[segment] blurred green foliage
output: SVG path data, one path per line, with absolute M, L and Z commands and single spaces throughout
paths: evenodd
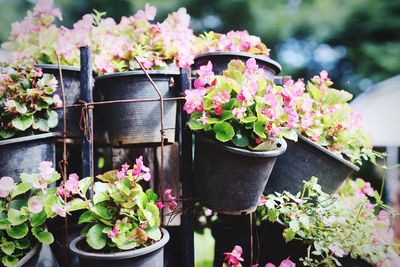
M 117 19 L 124 15 L 130 15 L 149 2 L 158 8 L 157 19 L 161 20 L 170 12 L 182 6 L 187 8 L 192 17 L 192 26 L 197 34 L 207 30 L 224 32 L 234 29 L 248 29 L 250 33 L 257 35 L 272 49 L 272 57 L 280 62 L 284 68 L 282 74 L 309 78 L 323 69 L 328 70 L 337 86 L 353 93 L 360 93 L 372 84 L 400 73 L 400 15 L 400 1 L 380 0 L 333 0 L 329 1 L 313 0 L 170 0 L 79 0 L 54 0 L 56 5 L 62 9 L 64 18 L 63 24 L 69 27 L 84 14 L 94 10 L 107 11 L 108 15 Z M 34 0 L 0 0 L 0 41 L 7 40 L 11 22 L 21 19 L 34 2 Z

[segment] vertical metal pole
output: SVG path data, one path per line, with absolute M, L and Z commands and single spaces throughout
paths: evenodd
M 84 120 L 86 129 L 82 136 L 82 177 L 94 177 L 93 137 L 93 111 L 90 107 L 85 110 L 82 110 L 83 114 L 81 115 L 86 117 Z M 80 50 L 81 74 L 81 92 L 82 100 L 86 103 L 93 103 L 92 84 L 92 74 L 91 55 L 91 51 L 89 47 L 81 47 Z
M 180 125 L 182 130 L 181 135 L 181 164 L 182 199 L 193 199 L 192 166 L 193 161 L 192 156 L 192 133 L 186 125 L 188 118 L 187 114 L 185 112 L 181 112 L 181 121 Z M 182 215 L 182 219 L 181 224 L 183 253 L 182 257 L 182 266 L 189 267 L 194 266 L 194 217 L 192 208 L 190 203 L 186 202 L 183 202 L 183 208 L 184 212 Z M 182 93 L 186 89 L 190 89 L 191 85 L 190 78 L 190 70 L 182 69 L 181 72 L 181 85 Z

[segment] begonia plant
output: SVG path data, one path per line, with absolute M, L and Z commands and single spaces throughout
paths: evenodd
M 323 192 L 317 178 L 313 177 L 310 181 L 305 183 L 303 191 L 295 195 L 285 192 L 268 195 L 263 203 L 263 207 L 259 211 L 262 217 L 272 222 L 278 222 L 284 226 L 283 237 L 285 241 L 300 240 L 308 247 L 309 252 L 300 259 L 304 266 L 340 266 L 340 259 L 346 256 L 356 259 L 361 259 L 378 266 L 396 266 L 400 264 L 400 258 L 396 251 L 400 245 L 395 243 L 391 226 L 391 220 L 392 214 L 387 206 L 382 201 L 378 193 L 371 187 L 370 183 L 366 182 L 361 179 L 354 180 L 347 180 L 338 192 L 332 196 Z
M 197 132 L 203 132 L 216 138 L 219 142 L 232 143 L 238 147 L 262 150 L 273 149 L 283 137 L 293 140 L 298 140 L 295 130 L 299 117 L 296 111 L 296 97 L 302 93 L 302 84 L 294 84 L 289 88 L 275 85 L 272 81 L 265 78 L 263 70 L 258 67 L 253 57 L 245 63 L 239 60 L 232 60 L 222 75 L 214 75 L 211 62 L 197 70 L 198 77 L 194 82 L 195 89 L 185 91 L 186 97 L 184 109 L 190 116 L 188 124 L 191 129 Z
M 66 202 L 64 198 L 57 194 L 57 188 L 49 186 L 59 180 L 61 176 L 53 169 L 52 162 L 42 161 L 38 169 L 39 173 L 22 173 L 20 176 L 20 182 L 16 182 L 13 178 L 7 176 L 0 178 L 0 257 L 2 265 L 8 267 L 15 266 L 22 257 L 38 243 L 45 244 L 51 244 L 54 240 L 53 235 L 46 229 L 46 221 L 57 216 L 65 217 L 67 213 L 83 208 L 87 204 L 82 200 L 78 199 Z M 73 193 L 85 194 L 91 182 L 91 178 L 87 178 L 77 182 Z
M 29 135 L 30 133 L 47 132 L 52 128 L 56 127 L 58 123 L 58 114 L 52 109 L 62 106 L 62 102 L 59 95 L 54 94 L 57 87 L 57 81 L 53 75 L 42 73 L 41 69 L 26 65 L 22 65 L 17 67 L 0 67 L 0 140 L 22 135 Z
M 197 37 L 195 42 L 196 54 L 211 52 L 244 52 L 252 54 L 257 55 L 268 57 L 270 51 L 267 47 L 261 40 L 259 37 L 249 34 L 247 30 L 241 31 L 230 31 L 226 34 L 216 33 L 212 31 L 204 33 Z
M 162 233 L 160 229 L 160 209 L 165 205 L 170 208 L 174 208 L 177 204 L 169 188 L 165 193 L 165 203 L 161 203 L 158 199 L 157 195 L 152 189 L 144 190 L 140 183 L 142 181 L 149 181 L 151 177 L 149 169 L 143 163 L 142 157 L 139 157 L 132 168 L 127 164 L 122 165 L 121 169 L 107 172 L 96 177 L 101 181 L 94 182 L 94 195 L 87 209 L 79 218 L 79 224 L 85 224 L 82 234 L 85 236 L 85 240 L 87 245 L 86 249 L 90 251 L 96 251 L 100 250 L 108 252 L 122 250 L 129 250 L 150 245 L 158 241 L 162 238 Z

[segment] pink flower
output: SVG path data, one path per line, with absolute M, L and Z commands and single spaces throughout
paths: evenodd
M 149 181 L 151 177 L 150 173 L 150 169 L 143 164 L 143 156 L 140 156 L 140 157 L 136 159 L 136 164 L 133 166 L 132 175 L 140 175 L 145 181 Z
M 70 192 L 67 190 L 66 190 L 64 186 L 61 186 L 57 187 L 57 191 L 56 194 L 62 197 L 68 197 L 66 198 L 70 197 Z
M 312 110 L 313 100 L 310 98 L 305 98 L 302 104 L 301 109 L 304 112 L 310 112 Z
M 258 66 L 255 59 L 253 58 L 251 58 L 246 61 L 246 72 L 249 76 L 249 74 L 253 74 L 258 70 Z
M 290 257 L 284 260 L 280 263 L 279 267 L 296 267 L 296 264 L 289 259 Z
M 122 165 L 121 166 L 123 172 L 127 172 L 130 166 L 130 164 L 129 166 L 126 162 Z
M 229 102 L 230 98 L 230 93 L 227 91 L 223 91 L 218 93 L 214 96 L 213 103 L 213 108 L 224 105 L 225 103 Z
M 214 212 L 210 209 L 206 209 L 204 212 L 205 216 L 207 216 L 207 217 L 212 215 L 212 212 Z
M 125 178 L 126 172 L 122 171 L 118 171 L 116 175 L 118 179 L 119 180 L 123 180 Z
M 172 196 L 172 189 L 166 189 L 165 192 L 165 201 L 166 205 L 170 211 L 171 210 L 172 210 L 178 205 L 176 201 L 176 197 Z
M 107 233 L 107 235 L 110 239 L 115 238 L 118 234 L 119 232 L 117 228 L 115 227 Z
M 110 63 L 110 59 L 107 58 L 107 57 L 99 55 L 96 55 L 95 58 L 95 66 L 98 72 L 106 74 L 108 73 L 112 73 L 114 72 L 114 68 Z
M 346 255 L 345 251 L 339 247 L 339 245 L 335 243 L 331 244 L 328 247 L 335 255 L 339 257 L 344 257 L 342 256 Z
M 200 122 L 204 125 L 206 125 L 208 120 L 208 118 L 204 110 L 202 113 L 202 115 L 199 119 Z
M 52 211 L 56 213 L 58 215 L 62 217 L 66 217 L 66 212 L 64 208 L 57 206 L 53 206 L 52 209 Z
M 241 247 L 237 245 L 236 245 L 232 251 L 233 252 L 226 252 L 224 253 L 225 257 L 224 261 L 227 261 L 227 263 L 232 265 L 234 267 L 238 266 L 242 260 L 243 262 L 244 260 L 241 256 L 241 255 L 243 252 Z
M 160 201 L 159 200 L 156 204 L 156 206 L 160 209 L 162 209 L 164 206 L 164 204 Z
M 137 57 L 139 61 L 143 66 L 146 69 L 150 69 L 154 64 L 151 60 L 143 57 Z
M 268 135 L 269 137 L 274 138 L 278 136 L 279 136 L 280 132 L 279 128 L 273 128 L 269 131 Z
M 267 267 L 277 267 L 275 265 L 271 263 L 268 263 L 264 266 Z
M 246 108 L 247 107 L 241 106 L 237 107 L 235 107 L 232 111 L 232 113 L 236 118 L 241 119 L 245 116 Z
M 59 95 L 58 94 L 54 94 L 53 97 L 53 102 L 55 106 L 59 108 L 62 107 L 63 104 L 61 99 Z
M 134 19 L 141 20 L 147 20 L 151 21 L 154 20 L 157 11 L 156 7 L 152 6 L 148 3 L 146 3 L 145 8 L 144 10 L 140 10 L 134 15 Z
M 140 228 L 145 229 L 147 228 L 147 222 L 146 221 L 140 224 Z
M 207 65 L 200 66 L 200 68 L 201 69 L 197 70 L 197 74 L 201 77 L 207 81 L 208 84 L 212 79 L 213 81 L 214 74 L 213 70 L 213 66 L 211 62 L 212 61 L 208 61 Z
M 73 194 L 74 194 L 78 193 L 79 189 L 79 176 L 75 173 L 71 174 L 70 174 L 67 181 L 66 181 L 64 186 L 67 191 Z
M 54 172 L 55 174 L 55 170 L 56 169 L 52 168 L 53 163 L 48 161 L 42 161 L 40 164 L 38 169 L 39 169 L 41 177 L 45 180 L 49 180 L 52 179 Z
M 185 90 L 185 98 L 186 102 L 184 106 L 184 110 L 189 114 L 190 114 L 196 111 L 202 111 L 203 107 L 203 103 L 202 101 L 205 94 L 205 90 L 203 89 L 195 89 L 191 90 Z
M 361 190 L 363 193 L 367 195 L 372 197 L 373 195 L 374 197 L 374 189 L 372 188 L 370 183 L 369 182 L 365 182 L 364 185 L 364 186 Z
M 28 201 L 28 210 L 32 213 L 36 214 L 41 212 L 43 210 L 43 206 L 38 199 L 31 197 Z
M 266 199 L 264 195 L 260 196 L 258 203 L 258 206 L 264 206 L 266 203 Z
M 0 179 L 0 197 L 5 198 L 3 197 L 7 197 L 10 193 L 16 186 L 14 182 L 13 178 L 6 176 L 5 176 Z
M 220 116 L 223 112 L 223 108 L 218 106 L 219 107 L 214 108 L 214 111 L 215 115 Z

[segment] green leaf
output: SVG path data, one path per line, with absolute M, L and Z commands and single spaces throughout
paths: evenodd
M 234 117 L 233 116 L 232 111 L 224 111 L 220 117 L 221 122 L 222 121 L 225 121 L 230 119 Z
M 233 138 L 232 137 L 232 141 L 236 146 L 241 147 L 247 147 L 249 144 L 249 140 L 247 136 L 242 134 L 241 132 L 237 132 Z
M 88 205 L 89 201 L 85 201 L 79 198 L 75 198 L 68 202 L 65 206 L 66 211 L 69 212 L 70 212 L 78 210 L 86 209 Z
M 148 203 L 145 210 L 143 210 L 143 213 L 151 228 L 152 227 L 159 227 L 160 225 L 160 216 L 158 207 L 154 204 L 152 203 Z
M 21 250 L 26 249 L 30 247 L 31 243 L 29 239 L 23 239 L 19 240 L 15 240 L 14 243 L 15 248 L 16 248 Z
M 147 199 L 147 195 L 143 192 L 139 192 L 139 194 L 135 197 L 136 199 L 137 204 L 140 209 L 144 209 L 148 200 Z
M 149 238 L 156 241 L 160 240 L 162 236 L 162 234 L 159 228 L 157 227 L 153 227 L 155 228 L 152 228 L 148 231 L 147 232 Z
M 13 198 L 17 196 L 25 193 L 31 189 L 32 188 L 32 184 L 28 183 L 23 183 L 25 182 L 18 184 L 14 190 L 13 191 L 11 195 L 12 199 Z
M 204 128 L 204 126 L 201 122 L 196 119 L 192 119 L 194 120 L 190 120 L 188 123 L 189 128 L 192 130 L 200 130 Z
M 214 128 L 213 128 L 216 134 L 216 139 L 222 142 L 226 142 L 230 141 L 235 134 L 233 127 L 228 123 L 226 122 L 220 122 L 216 124 L 215 124 Z
M 253 127 L 254 131 L 258 136 L 262 138 L 266 138 L 267 137 L 265 133 L 266 129 L 265 126 L 265 122 L 260 120 L 259 120 L 255 122 Z
M 106 243 L 106 238 L 107 238 L 105 233 L 103 233 L 104 226 L 100 224 L 94 224 L 89 230 L 86 236 L 86 240 L 89 246 L 94 249 L 99 250 L 105 247 Z
M 294 239 L 295 235 L 295 232 L 289 228 L 286 228 L 283 232 L 283 236 L 284 238 L 286 243 L 287 243 Z
M 45 230 L 46 231 L 43 231 L 39 228 L 34 227 L 33 229 L 32 227 L 32 233 L 38 240 L 40 242 L 43 244 L 47 244 L 45 245 L 51 244 L 54 242 L 54 238 L 52 234 L 49 232 Z
M 2 264 L 7 267 L 11 267 L 16 266 L 18 262 L 18 258 L 17 258 L 13 256 L 9 256 L 7 255 L 2 257 Z
M 96 218 L 96 214 L 93 212 L 89 210 L 87 211 L 86 211 L 80 215 L 79 219 L 78 224 L 94 222 Z
M 28 226 L 24 223 L 25 224 L 20 224 L 15 226 L 11 226 L 6 228 L 6 231 L 9 236 L 16 239 L 20 239 L 26 236 L 28 232 Z
M 3 252 L 8 255 L 12 255 L 14 253 L 15 247 L 13 242 L 5 242 L 1 244 L 0 247 Z
M 47 215 L 44 209 L 39 213 L 35 214 L 34 214 L 31 219 L 31 226 L 33 227 L 37 227 L 41 225 L 46 221 L 47 217 Z
M 26 106 L 17 101 L 15 102 L 16 106 L 16 111 L 21 114 L 25 114 L 27 111 L 28 110 Z
M 146 193 L 148 201 L 158 202 L 156 201 L 158 201 L 158 197 L 156 193 L 155 193 L 151 188 L 147 190 Z
M 48 118 L 47 123 L 49 128 L 53 128 L 57 126 L 58 124 L 58 116 L 57 112 L 53 110 L 49 110 L 48 113 Z
M 101 175 L 97 175 L 96 178 L 97 178 L 104 182 L 114 182 L 120 180 L 116 177 L 117 171 L 118 170 L 113 170 L 109 171 Z
M 311 95 L 313 99 L 318 100 L 322 97 L 322 93 L 319 88 L 310 82 L 307 85 L 307 90 Z
M 281 127 L 283 128 L 280 128 L 281 134 L 282 132 L 283 137 L 289 140 L 291 140 L 295 142 L 299 141 L 298 140 L 298 136 L 295 130 L 293 129 L 289 129 L 285 127 Z
M 7 139 L 13 137 L 16 133 L 17 132 L 13 129 L 4 129 L 0 130 L 0 137 L 1 137 L 0 139 Z
M 109 194 L 108 196 L 107 194 L 103 192 L 99 192 L 95 194 L 94 193 L 93 200 L 93 201 L 95 205 L 101 202 L 107 201 L 110 200 Z
M 92 207 L 91 211 L 92 211 L 98 216 L 104 219 L 108 220 L 112 218 L 112 217 L 108 212 L 106 207 L 99 205 L 94 205 L 96 206 Z
M 91 177 L 87 177 L 79 181 L 79 187 L 83 195 L 86 195 L 86 193 L 93 180 Z
M 256 116 L 248 116 L 246 117 L 245 117 L 241 119 L 240 118 L 240 122 L 245 123 L 249 123 L 254 122 L 258 119 L 257 118 Z
M 8 219 L 11 224 L 11 225 L 16 226 L 14 225 L 19 225 L 25 222 L 28 218 L 27 216 L 21 214 L 21 211 L 12 208 L 8 210 Z
M 33 115 L 28 116 L 24 115 L 25 116 L 18 117 L 12 120 L 11 122 L 14 127 L 19 130 L 24 131 L 30 127 L 31 127 L 34 121 Z

